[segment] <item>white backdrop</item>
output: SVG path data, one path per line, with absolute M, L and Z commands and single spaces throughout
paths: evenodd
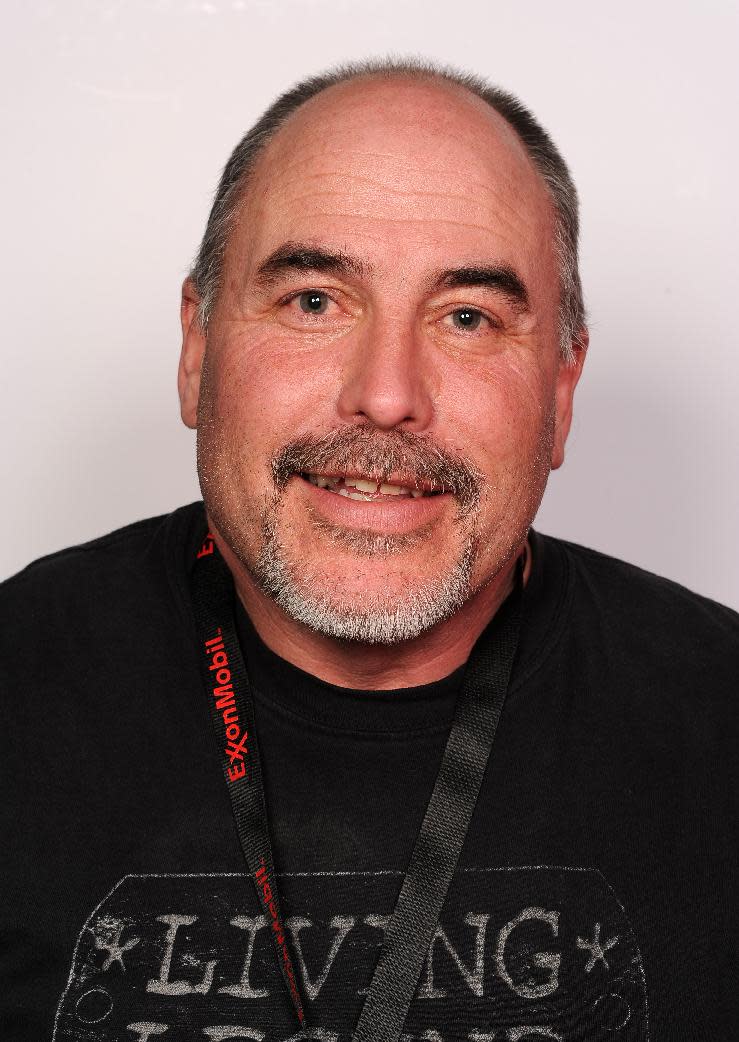
M 737 129 L 739 16 L 732 0 L 696 3 L 491 0 L 174 0 L 5 0 L 0 17 L 0 139 L 2 143 L 2 353 L 0 486 L 4 496 L 0 578 L 40 555 L 198 497 L 193 435 L 179 424 L 176 390 L 179 285 L 199 240 L 220 170 L 237 139 L 275 95 L 296 79 L 338 61 L 372 55 L 417 53 L 474 70 L 520 95 L 554 136 L 571 166 L 583 201 L 582 269 L 593 334 L 565 468 L 553 476 L 537 524 L 540 529 L 603 549 L 739 608 L 739 491 L 736 456 L 739 428 Z

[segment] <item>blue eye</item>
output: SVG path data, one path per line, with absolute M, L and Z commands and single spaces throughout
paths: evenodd
M 300 309 L 307 314 L 323 314 L 326 310 L 328 306 L 328 299 L 327 295 L 318 291 L 311 290 L 301 293 L 298 298 Z
M 458 309 L 451 313 L 453 324 L 458 328 L 467 331 L 472 331 L 477 330 L 485 317 L 480 311 L 469 308 Z

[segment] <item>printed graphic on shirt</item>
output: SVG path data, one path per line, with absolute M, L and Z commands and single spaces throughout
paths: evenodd
M 252 882 L 242 874 L 125 876 L 95 909 L 78 937 L 68 983 L 58 1007 L 52 1042 L 239 1042 L 297 1042 L 302 1039 L 349 1042 L 367 989 L 385 928 L 402 880 L 398 872 L 370 873 L 285 874 L 279 878 L 289 940 L 307 1009 L 307 1027 L 299 1031 L 278 969 L 266 918 L 261 914 Z M 403 1042 L 587 1042 L 649 1042 L 647 1000 L 641 957 L 627 915 L 601 874 L 594 870 L 539 866 L 461 871 L 455 877 L 425 963 L 403 1034 Z

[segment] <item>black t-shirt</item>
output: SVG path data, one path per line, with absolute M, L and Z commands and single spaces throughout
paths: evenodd
M 393 692 L 348 691 L 322 682 L 280 659 L 261 643 L 243 612 L 237 624 L 253 686 L 270 824 L 287 930 L 307 1006 L 309 1031 L 299 1035 L 239 847 L 201 681 L 187 575 L 205 525 L 200 503 L 39 561 L 0 588 L 0 633 L 3 700 L 0 949 L 0 1038 L 5 1042 L 129 1042 L 249 1039 L 271 1042 L 302 1038 L 349 1042 L 438 768 L 464 670 L 434 684 Z M 736 934 L 738 618 L 733 612 L 655 576 L 582 548 L 533 533 L 533 570 L 524 595 L 524 622 L 510 689 L 475 814 L 405 1028 L 406 1042 L 540 1042 L 701 1042 L 736 1038 L 739 1013 Z

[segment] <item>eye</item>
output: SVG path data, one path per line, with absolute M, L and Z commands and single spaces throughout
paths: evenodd
M 339 334 L 351 326 L 356 316 L 357 308 L 341 289 L 296 289 L 275 302 L 275 314 L 277 321 L 290 328 L 316 336 Z
M 480 310 L 466 307 L 454 310 L 448 317 L 450 318 L 454 327 L 463 331 L 470 332 L 477 331 L 483 323 L 491 324 L 489 320 Z
M 297 298 L 300 308 L 304 313 L 317 315 L 324 314 L 328 308 L 329 300 L 327 294 L 314 290 L 309 290 L 299 294 Z

